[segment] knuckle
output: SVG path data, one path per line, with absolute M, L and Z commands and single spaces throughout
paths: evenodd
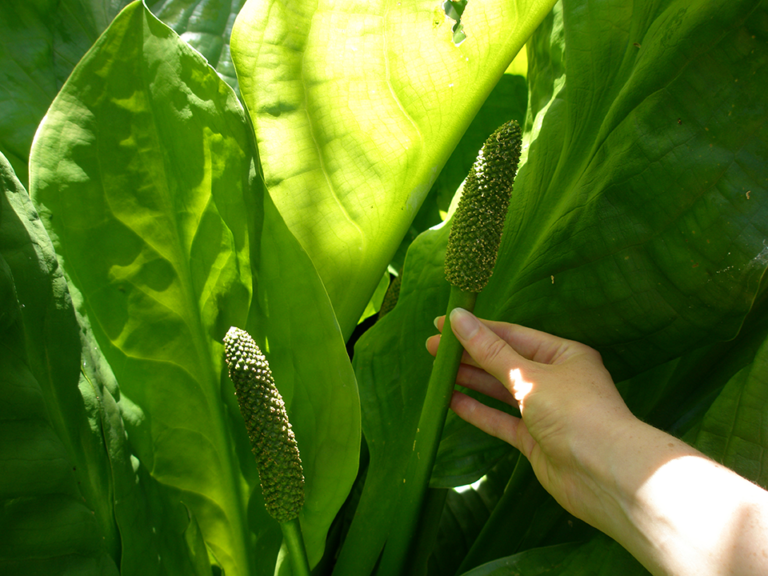
M 507 345 L 502 339 L 494 339 L 489 345 L 484 348 L 483 360 L 488 363 L 493 364 L 498 362 L 504 355 Z

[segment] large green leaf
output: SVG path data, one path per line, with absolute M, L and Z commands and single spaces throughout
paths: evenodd
M 184 493 L 182 499 L 195 513 L 209 546 L 228 571 L 247 573 L 250 540 L 245 519 L 248 485 L 231 445 L 227 414 L 220 401 L 221 358 L 212 338 L 232 324 L 245 323 L 250 287 L 248 234 L 241 198 L 250 192 L 249 171 L 254 170 L 248 136 L 234 96 L 169 29 L 154 19 L 138 2 L 125 9 L 76 68 L 50 108 L 32 147 L 31 191 L 71 281 L 81 293 L 96 336 L 124 392 L 141 410 L 127 428 L 140 461 L 149 469 L 155 479 Z
M 82 304 L 77 293 L 71 297 L 49 239 L 27 195 L 0 155 L 0 162 L 5 194 L 0 215 L 0 249 L 16 279 L 15 288 L 20 297 L 20 308 L 13 293 L 4 300 L 9 308 L 18 307 L 22 336 L 9 329 L 6 350 L 25 343 L 27 347 L 4 359 L 4 374 L 19 377 L 16 387 L 9 382 L 3 387 L 7 417 L 0 442 L 21 457 L 7 462 L 7 479 L 23 492 L 3 494 L 18 500 L 6 502 L 2 529 L 19 535 L 21 517 L 29 516 L 25 529 L 35 538 L 9 538 L 3 573 L 64 573 L 68 570 L 89 570 L 88 564 L 108 572 L 116 569 L 109 558 L 120 563 L 120 574 L 210 574 L 204 542 L 189 527 L 195 523 L 178 499 L 158 485 L 136 459 L 126 437 L 122 417 L 131 417 L 130 407 L 120 401 L 119 389 L 88 327 L 86 319 L 77 314 L 73 305 Z M 47 463 L 60 439 L 66 450 L 52 461 L 56 466 L 71 461 L 71 472 L 55 473 Z M 48 488 L 68 495 L 67 475 L 76 479 L 77 492 L 53 504 Z M 69 555 L 85 548 L 102 556 L 85 555 L 81 563 Z M 19 400 L 39 395 L 44 402 L 37 405 Z M 72 533 L 70 522 L 82 522 L 83 530 Z M 62 556 L 56 548 L 63 543 L 71 547 Z M 40 425 L 50 417 L 52 432 Z
M 31 163 L 33 194 L 70 280 L 82 297 L 83 309 L 122 389 L 125 427 L 145 474 L 190 507 L 215 560 L 230 574 L 272 574 L 281 538 L 279 527 L 264 511 L 253 458 L 231 384 L 225 375 L 220 340 L 230 325 L 247 326 L 267 353 L 293 423 L 305 464 L 307 500 L 301 519 L 312 562 L 322 555 L 326 532 L 354 480 L 359 447 L 359 407 L 355 381 L 330 303 L 315 270 L 263 190 L 250 123 L 232 91 L 199 56 L 137 2 L 124 10 L 77 67 L 49 111 L 35 141 Z M 149 493 L 147 506 L 158 509 Z M 194 532 L 185 536 L 194 548 Z
M 542 107 L 532 124 L 526 163 L 520 171 L 495 274 L 478 303 L 479 314 L 523 323 L 597 346 L 617 380 L 712 341 L 734 338 L 751 306 L 766 265 L 765 231 L 768 200 L 764 193 L 767 108 L 764 104 L 765 78 L 758 73 L 768 58 L 764 40 L 768 34 L 765 11 L 755 2 L 645 2 L 642 7 L 616 2 L 594 6 L 579 2 L 564 2 L 564 46 L 557 29 L 542 57 L 564 54 L 566 78 L 551 84 L 551 103 Z M 540 100 L 534 84 L 531 101 Z M 723 86 L 715 94 L 710 86 Z
M 461 18 L 467 38 L 457 47 L 441 4 L 426 0 L 329 2 L 249 0 L 239 15 L 232 33 L 232 51 L 241 89 L 255 126 L 267 185 L 288 225 L 310 255 L 327 288 L 344 334 L 349 335 L 435 178 L 480 107 L 517 52 L 553 4 L 552 0 L 511 0 L 469 3 Z
M 269 195 L 264 194 L 264 230 L 262 234 L 256 298 L 248 323 L 249 331 L 260 339 L 268 352 L 275 379 L 289 407 L 289 414 L 301 452 L 306 480 L 306 501 L 301 518 L 304 538 L 312 565 L 321 559 L 328 530 L 345 500 L 355 479 L 360 451 L 361 425 L 360 404 L 356 382 L 343 339 L 327 294 L 308 256 L 287 227 Z
M 706 414 L 697 433 L 695 445 L 709 456 L 727 466 L 746 478 L 764 487 L 768 487 L 768 472 L 765 465 L 766 453 L 768 453 L 768 438 L 765 433 L 765 423 L 768 416 L 768 339 L 765 339 L 753 362 L 743 368 L 730 380 Z
M 92 428 L 78 387 L 80 352 L 79 330 L 61 271 L 58 267 L 49 241 L 29 198 L 4 157 L 0 155 L 0 316 L 0 397 L 0 456 L 3 472 L 0 482 L 0 568 L 4 574 L 61 574 L 70 570 L 79 574 L 116 575 L 120 544 L 112 509 L 112 495 L 109 465 L 99 426 Z

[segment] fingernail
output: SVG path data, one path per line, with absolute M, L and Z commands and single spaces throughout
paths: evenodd
M 434 326 L 439 329 L 438 325 L 438 321 L 440 317 L 441 316 L 439 316 L 435 318 L 433 322 Z
M 451 326 L 458 337 L 466 340 L 472 337 L 479 327 L 479 323 L 475 316 L 461 308 L 454 308 L 450 315 Z

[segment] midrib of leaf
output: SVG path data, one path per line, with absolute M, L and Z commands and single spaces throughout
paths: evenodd
M 206 334 L 200 314 L 200 307 L 192 291 L 194 285 L 189 264 L 189 257 L 202 217 L 200 212 L 196 211 L 197 220 L 194 233 L 187 247 L 182 239 L 186 236 L 181 229 L 178 217 L 173 219 L 176 234 L 174 236 L 177 261 L 181 264 L 182 287 L 186 301 L 187 310 L 193 311 L 191 320 L 195 328 L 191 331 L 196 349 L 196 357 L 201 360 L 207 378 L 198 379 L 191 375 L 208 400 L 210 413 L 215 416 L 216 443 L 212 443 L 217 455 L 229 472 L 223 480 L 229 485 L 229 489 L 220 491 L 221 498 L 227 499 L 227 494 L 233 501 L 224 511 L 227 517 L 234 518 L 230 528 L 240 532 L 235 558 L 246 562 L 248 558 L 248 552 L 245 544 L 248 540 L 248 524 L 242 512 L 246 507 L 242 492 L 243 486 L 236 481 L 240 473 L 239 465 L 235 461 L 231 450 L 220 451 L 220 447 L 230 445 L 223 407 L 219 398 L 219 386 L 214 385 L 219 382 L 219 372 L 215 368 L 205 336 L 202 340 L 198 336 Z M 152 120 L 152 135 L 158 150 L 164 150 L 160 143 L 157 115 L 151 98 L 148 102 Z M 205 157 L 204 181 L 211 178 L 211 152 L 206 139 L 206 144 L 203 148 Z M 175 214 L 167 185 L 167 176 L 163 181 L 164 199 L 168 214 Z M 150 93 L 143 65 L 140 69 L 145 93 Z M 166 157 L 163 153 L 160 164 L 165 175 L 167 174 Z M 242 564 L 243 573 L 248 573 L 247 563 Z M 210 195 L 205 203 L 206 207 L 213 199 Z M 215 386 L 205 386 L 206 380 Z M 179 368 L 186 371 L 184 367 L 174 363 Z M 206 494 L 200 494 L 207 498 L 211 497 Z
M 231 528 L 240 533 L 237 544 L 229 542 L 235 550 L 234 558 L 246 562 L 243 566 L 246 574 L 249 556 L 245 544 L 248 540 L 247 523 L 242 512 L 246 508 L 242 492 L 243 486 L 237 480 L 240 470 L 231 450 L 220 450 L 220 446 L 229 446 L 231 442 L 226 431 L 225 417 L 218 394 L 219 371 L 215 370 L 213 361 L 205 337 L 201 341 L 200 334 L 206 334 L 197 301 L 192 291 L 193 285 L 188 256 L 178 218 L 172 218 L 174 229 L 172 254 L 174 258 L 169 261 L 179 277 L 180 288 L 184 296 L 183 309 L 190 313 L 180 313 L 178 309 L 171 311 L 187 325 L 195 347 L 195 354 L 200 370 L 193 374 L 184 366 L 169 360 L 163 360 L 189 374 L 207 400 L 209 412 L 214 418 L 214 423 L 208 422 L 203 435 L 216 434 L 212 445 L 228 473 L 222 481 L 229 485 L 229 489 L 220 491 L 221 501 L 213 500 L 226 516 L 232 519 Z M 163 152 L 158 162 L 163 178 L 155 181 L 156 186 L 161 182 L 163 193 L 162 198 L 166 214 L 175 214 L 170 190 L 167 185 L 169 172 L 166 156 Z M 158 117 L 152 98 L 144 98 L 146 109 L 150 113 L 151 122 L 145 125 L 157 150 L 164 150 L 159 136 Z M 145 242 L 160 256 L 167 259 L 167 246 L 158 246 L 144 235 L 135 230 L 131 223 L 117 217 L 116 213 L 110 209 L 112 216 L 123 224 Z M 144 66 L 138 66 L 142 84 L 142 90 L 145 95 L 151 93 Z M 210 163 L 210 149 L 205 145 L 206 161 Z M 132 287 L 149 296 L 143 288 L 132 283 Z M 108 199 L 102 181 L 100 185 L 103 197 Z M 158 362 L 152 358 L 140 358 L 145 362 Z M 199 494 L 210 501 L 211 494 Z M 157 437 L 153 434 L 152 446 L 156 445 Z M 199 229 L 197 225 L 190 246 Z M 119 344 L 120 353 L 128 357 Z M 206 380 L 215 386 L 205 386 Z M 101 166 L 102 154 L 97 157 Z M 102 333 L 108 333 L 102 324 Z M 152 297 L 153 301 L 168 308 Z M 178 427 L 177 429 L 191 430 L 190 428 Z M 140 50 L 143 55 L 143 40 Z M 178 487 L 186 493 L 186 488 Z M 98 316 L 94 315 L 100 324 Z

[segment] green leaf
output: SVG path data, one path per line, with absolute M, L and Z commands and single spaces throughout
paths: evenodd
M 565 544 L 529 550 L 516 555 L 491 562 L 464 573 L 463 576 L 516 576 L 522 574 L 529 576 L 554 576 L 559 574 L 573 576 L 612 576 L 616 574 L 631 576 L 649 574 L 631 555 L 609 538 L 603 535 L 598 535 L 585 545 Z
M 308 256 L 287 227 L 268 194 L 264 194 L 264 223 L 259 264 L 256 300 L 248 321 L 249 332 L 264 344 L 276 383 L 288 407 L 288 413 L 300 449 L 306 480 L 306 501 L 300 519 L 311 566 L 316 564 L 322 555 L 328 530 L 348 495 L 356 476 L 360 451 L 361 426 L 360 403 L 356 382 L 343 339 L 327 294 Z
M 34 134 L 47 109 L 76 64 L 129 0 L 113 0 L 107 3 L 88 0 L 32 0 L 23 2 L 11 1 L 0 3 L 0 83 L 4 87 L 0 100 L 0 151 L 6 155 L 23 183 L 28 183 L 28 157 Z M 147 2 L 155 13 L 205 56 L 227 82 L 236 88 L 237 82 L 233 65 L 229 54 L 229 37 L 234 20 L 244 0 L 156 0 Z
M 186 541 L 183 536 L 194 520 L 178 502 L 178 495 L 169 493 L 156 483 L 136 459 L 126 437 L 122 419 L 125 414 L 131 419 L 130 407 L 120 400 L 119 388 L 95 341 L 85 318 L 76 312 L 82 301 L 77 291 L 71 297 L 49 239 L 26 192 L 12 176 L 9 165 L 0 157 L 5 190 L 0 227 L 0 248 L 17 277 L 16 289 L 22 296 L 19 319 L 23 325 L 22 339 L 12 331 L 9 336 L 26 342 L 26 350 L 18 355 L 32 359 L 28 364 L 31 378 L 36 378 L 53 427 L 67 448 L 64 458 L 69 459 L 79 492 L 77 498 L 89 507 L 98 528 L 82 532 L 82 540 L 93 539 L 89 546 L 103 547 L 115 561 L 119 557 L 121 574 L 210 574 L 210 566 L 202 539 Z M 51 539 L 38 539 L 36 548 L 30 549 L 16 542 L 14 554 L 25 574 L 39 556 L 47 574 L 62 573 L 73 566 L 47 548 L 56 545 L 57 521 L 64 508 L 54 506 L 35 514 L 39 525 L 29 524 L 29 530 L 40 530 Z M 17 503 L 8 505 L 7 511 L 10 517 L 51 497 L 41 489 L 39 480 L 32 482 L 18 465 L 10 465 L 8 477 L 20 486 L 26 484 L 26 495 Z M 19 438 L 30 438 L 30 442 L 23 445 L 28 459 L 37 445 L 46 457 L 46 444 L 35 443 L 32 439 L 40 436 L 6 426 L 0 434 L 3 443 L 10 446 Z M 13 397 L 5 402 L 10 414 L 22 424 L 33 419 Z M 37 478 L 60 478 L 47 469 L 31 468 Z M 190 566 L 191 546 L 199 547 L 197 567 Z M 111 562 L 106 555 L 98 562 L 106 571 Z M 17 373 L 16 364 L 7 362 L 8 373 Z M 62 532 L 70 531 L 70 525 L 65 525 Z M 17 302 L 14 294 L 7 302 Z
M 424 383 L 428 380 L 431 359 L 421 340 L 417 348 L 409 350 L 402 348 L 402 342 L 412 339 L 412 326 L 430 326 L 433 333 L 434 304 L 442 302 L 443 310 L 448 299 L 450 285 L 440 286 L 430 285 L 427 290 L 420 290 L 418 273 L 431 278 L 431 272 L 437 265 L 442 269 L 443 253 L 434 248 L 447 240 L 447 227 L 443 228 L 421 235 L 408 252 L 397 306 L 361 337 L 356 344 L 353 364 L 360 388 L 364 435 L 370 454 L 370 464 L 362 495 L 351 527 L 334 572 L 338 575 L 357 575 L 370 573 L 385 542 L 392 518 L 391 509 L 397 500 L 425 393 Z
M 22 182 L 26 185 L 28 178 L 27 162 L 32 139 L 39 123 L 48 107 L 74 66 L 122 7 L 127 4 L 127 0 L 99 3 L 86 0 L 31 0 L 22 2 L 11 1 L 0 3 L 0 82 L 4 89 L 0 95 L 0 150 L 8 159 Z
M 231 383 L 223 369 L 222 336 L 231 325 L 247 327 L 268 356 L 291 419 L 304 460 L 307 500 L 301 519 L 311 561 L 321 557 L 327 531 L 355 478 L 360 438 L 359 405 L 353 372 L 327 295 L 311 263 L 263 191 L 250 122 L 234 94 L 198 54 L 136 2 L 124 10 L 78 66 L 49 111 L 35 141 L 31 165 L 33 194 L 72 284 L 82 296 L 83 310 L 121 388 L 126 430 L 141 465 L 136 474 L 187 505 L 195 518 L 185 524 L 193 564 L 201 565 L 199 541 L 194 538 L 197 525 L 215 561 L 230 574 L 272 574 L 281 536 L 279 526 L 266 515 L 254 463 Z M 152 514 L 162 509 L 150 489 L 143 497 Z
M 450 20 L 434 23 L 434 5 L 410 0 L 380 4 L 360 1 L 343 3 L 248 1 L 238 16 L 232 35 L 232 52 L 244 98 L 254 123 L 268 187 L 281 213 L 314 262 L 329 294 L 344 334 L 349 335 L 436 177 L 479 108 L 523 44 L 552 5 L 550 0 L 515 0 L 469 3 L 461 18 L 467 38 L 459 47 L 453 44 Z
M 61 272 L 58 268 L 50 243 L 26 192 L 16 178 L 7 160 L 0 154 L 0 288 L 2 307 L 0 311 L 0 364 L 4 382 L 0 388 L 0 456 L 3 472 L 0 482 L 0 570 L 8 575 L 29 573 L 116 575 L 120 543 L 113 517 L 109 468 L 99 429 L 91 429 L 78 389 L 80 347 L 77 323 Z
M 245 323 L 250 299 L 249 238 L 243 196 L 252 193 L 253 156 L 245 118 L 232 92 L 199 57 L 137 2 L 125 9 L 76 68 L 52 106 L 36 138 L 32 153 L 32 193 L 71 281 L 81 293 L 96 336 L 125 395 L 137 406 L 137 417 L 125 425 L 139 459 L 157 481 L 180 492 L 180 499 L 193 511 L 208 544 L 227 572 L 249 574 L 254 560 L 249 558 L 252 539 L 244 516 L 253 477 L 233 450 L 228 410 L 221 400 L 221 345 L 216 343 L 230 325 Z
M 555 64 L 564 52 L 568 74 L 546 86 L 533 82 L 531 102 L 540 102 L 551 92 L 551 103 L 533 109 L 527 162 L 519 172 L 496 272 L 478 302 L 477 312 L 482 316 L 517 322 L 587 343 L 599 349 L 617 381 L 707 343 L 734 338 L 751 307 L 766 265 L 764 237 L 768 198 L 762 193 L 767 172 L 764 161 L 766 108 L 748 104 L 761 101 L 766 87 L 757 71 L 767 62 L 768 54 L 761 42 L 763 11 L 754 0 L 723 4 L 704 2 L 649 3 L 643 10 L 620 2 L 589 10 L 580 2 L 565 3 L 564 32 L 554 23 L 549 44 L 540 38 L 531 43 L 545 52 L 531 59 L 536 63 L 552 54 Z M 714 85 L 725 87 L 715 96 L 708 87 Z
M 765 436 L 765 423 L 768 413 L 768 339 L 766 339 L 758 351 L 754 361 L 746 366 L 732 377 L 705 415 L 697 434 L 695 444 L 704 453 L 748 479 L 766 488 L 768 484 L 768 473 L 765 463 L 768 440 Z
M 230 54 L 229 38 L 235 19 L 245 0 L 157 0 L 149 3 L 149 7 L 156 16 L 172 28 L 181 38 L 198 51 L 229 85 L 237 91 L 237 78 Z

